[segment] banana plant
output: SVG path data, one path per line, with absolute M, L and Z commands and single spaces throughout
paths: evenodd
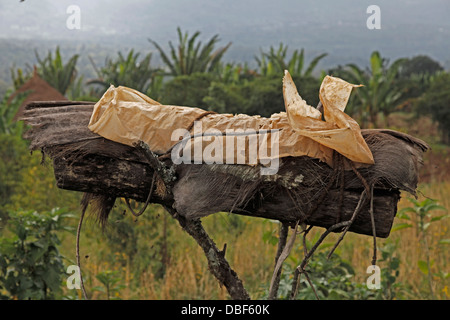
M 13 83 L 14 89 L 17 90 L 27 81 L 32 77 L 33 73 L 33 68 L 30 67 L 30 65 L 27 65 L 27 69 L 18 68 L 16 69 L 13 65 L 10 69 L 11 78 Z
M 343 75 L 346 81 L 356 84 L 361 84 L 364 86 L 355 90 L 357 109 L 363 126 L 367 125 L 368 120 L 376 127 L 379 112 L 384 114 L 385 126 L 389 126 L 388 117 L 401 102 L 402 96 L 402 90 L 397 84 L 397 77 L 401 66 L 405 59 L 399 59 L 387 68 L 387 60 L 381 57 L 379 51 L 375 51 L 371 54 L 370 61 L 370 68 L 365 70 L 360 68 L 354 64 L 348 64 L 347 69 L 343 71 Z
M 59 47 L 57 47 L 55 53 L 54 58 L 51 51 L 49 51 L 46 57 L 41 59 L 36 50 L 35 53 L 38 64 L 38 74 L 48 83 L 62 94 L 65 95 L 67 90 L 75 80 L 77 76 L 76 66 L 79 56 L 78 54 L 73 55 L 66 64 L 63 63 Z
M 291 75 L 300 78 L 304 78 L 311 77 L 314 70 L 320 61 L 327 56 L 327 52 L 314 57 L 307 67 L 305 65 L 304 49 L 298 50 L 294 50 L 290 59 L 287 61 L 287 56 L 288 46 L 281 43 L 277 49 L 271 46 L 268 53 L 261 51 L 260 57 L 254 57 L 258 65 L 261 75 L 267 76 L 278 75 L 283 75 L 285 70 L 288 70 Z
M 222 62 L 218 64 L 216 71 L 217 76 L 220 82 L 228 84 L 238 84 L 255 78 L 257 75 L 256 71 L 250 69 L 247 63 L 241 64 L 237 64 L 233 62 L 222 63 Z
M 202 42 L 198 40 L 201 32 L 197 31 L 190 38 L 188 32 L 183 33 L 179 27 L 177 29 L 179 45 L 176 47 L 169 40 L 170 54 L 166 54 L 163 48 L 156 42 L 150 39 L 149 40 L 156 48 L 159 52 L 162 60 L 168 69 L 167 75 L 174 76 L 185 75 L 189 75 L 196 72 L 207 73 L 215 71 L 224 54 L 231 45 L 231 42 L 224 46 L 214 51 L 215 44 L 219 41 L 218 35 L 214 35 L 207 43 L 202 46 Z
M 98 85 L 105 90 L 111 85 L 119 86 L 120 85 L 130 87 L 144 93 L 146 93 L 153 88 L 160 69 L 158 68 L 153 68 L 151 64 L 152 53 L 147 54 L 143 59 L 139 61 L 140 53 L 134 51 L 132 48 L 126 56 L 119 52 L 117 59 L 107 58 L 104 67 L 98 69 L 91 58 L 91 62 L 97 74 L 97 78 L 89 80 L 86 84 L 91 85 Z

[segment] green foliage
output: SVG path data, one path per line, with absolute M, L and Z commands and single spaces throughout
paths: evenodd
M 214 47 L 219 40 L 218 35 L 213 36 L 206 44 L 202 46 L 202 42 L 197 40 L 200 34 L 199 30 L 190 37 L 186 31 L 184 35 L 179 27 L 177 29 L 179 43 L 177 49 L 169 40 L 170 54 L 170 58 L 169 56 L 158 43 L 150 39 L 149 40 L 156 48 L 159 52 L 164 63 L 168 69 L 168 75 L 174 76 L 187 75 L 195 73 L 209 73 L 215 71 L 227 49 L 230 47 L 231 43 L 214 51 Z
M 256 72 L 248 67 L 247 63 L 241 64 L 237 64 L 233 62 L 229 62 L 225 64 L 221 62 L 218 64 L 216 72 L 217 76 L 217 81 L 221 83 L 228 84 L 241 84 L 255 79 L 258 75 Z
M 27 71 L 26 72 L 21 68 L 17 68 L 16 70 L 14 66 L 10 68 L 11 78 L 13 82 L 14 89 L 16 90 L 20 88 L 23 84 L 31 78 L 32 74 L 31 68 L 29 66 Z
M 214 75 L 206 73 L 195 73 L 190 75 L 183 75 L 175 77 L 166 83 L 165 84 L 162 90 L 162 97 L 160 102 L 164 104 L 171 105 L 188 106 L 208 109 L 208 105 L 203 100 L 208 93 L 208 89 L 214 79 Z
M 92 88 L 88 89 L 85 85 L 85 83 L 84 76 L 80 76 L 74 81 L 72 83 L 68 89 L 66 95 L 66 96 L 68 100 L 77 101 L 88 101 L 97 102 L 100 95 L 101 94 Z
M 169 225 L 174 223 L 172 219 L 168 219 L 167 215 L 162 209 L 155 205 L 149 206 L 144 214 L 138 218 L 131 215 L 125 205 L 121 201 L 117 200 L 116 204 L 111 213 L 109 219 L 110 222 L 105 230 L 104 235 L 106 241 L 108 245 L 108 251 L 104 253 L 102 258 L 118 268 L 125 268 L 133 264 L 133 275 L 134 279 L 138 280 L 141 273 L 150 270 L 154 274 L 156 279 L 163 279 L 171 256 L 171 249 L 173 246 L 173 241 L 170 236 L 172 232 Z M 132 205 L 140 206 L 139 204 L 132 202 Z M 145 252 L 145 254 L 137 254 L 140 252 Z M 136 286 L 140 285 L 137 281 Z
M 405 59 L 402 63 L 400 69 L 399 76 L 403 78 L 408 78 L 414 75 L 430 75 L 435 74 L 444 70 L 440 63 L 436 61 L 425 55 L 419 55 L 414 57 Z
M 412 198 L 408 198 L 413 205 L 412 207 L 407 207 L 400 210 L 398 214 L 399 218 L 408 221 L 397 226 L 397 230 L 400 228 L 407 228 L 413 226 L 412 220 L 416 226 L 417 234 L 421 243 L 425 250 L 425 260 L 418 260 L 418 267 L 425 276 L 426 274 L 431 296 L 436 299 L 433 287 L 432 268 L 434 262 L 431 258 L 430 251 L 430 246 L 428 238 L 428 230 L 431 224 L 442 220 L 449 217 L 450 215 L 446 214 L 436 216 L 432 213 L 437 210 L 442 211 L 446 211 L 446 208 L 438 204 L 436 200 L 427 198 L 421 202 Z M 440 245 L 448 243 L 450 239 L 441 239 Z M 440 271 L 434 275 L 438 277 L 442 277 L 442 272 Z M 411 218 L 407 213 L 413 214 Z
M 407 207 L 400 210 L 399 209 L 398 216 L 400 219 L 409 221 L 395 226 L 397 227 L 393 230 L 397 230 L 400 228 L 411 227 L 413 226 L 411 218 L 407 213 L 411 213 L 415 216 L 418 235 L 425 235 L 432 222 L 433 223 L 441 220 L 450 216 L 450 215 L 444 215 L 434 216 L 433 213 L 435 210 L 446 211 L 446 208 L 438 204 L 437 200 L 427 198 L 422 201 L 417 200 L 412 198 L 407 199 L 412 203 L 412 207 Z
M 378 251 L 382 252 L 381 253 L 381 257 L 378 261 L 382 263 L 381 274 L 380 278 L 381 280 L 381 288 L 375 292 L 375 298 L 378 299 L 388 300 L 392 300 L 399 297 L 403 297 L 404 293 L 409 291 L 403 283 L 397 282 L 397 278 L 399 274 L 400 259 L 394 255 L 396 251 L 398 243 L 388 243 Z
M 415 106 L 416 112 L 422 115 L 425 114 L 429 114 L 438 125 L 441 132 L 441 138 L 443 143 L 450 144 L 450 73 L 439 73 L 432 77 L 428 90 L 417 100 Z
M 114 223 L 110 224 L 105 234 L 110 248 L 111 248 L 111 252 L 115 252 L 126 253 L 128 259 L 131 261 L 134 257 L 137 252 L 137 236 L 136 224 L 133 224 L 125 215 L 120 213 L 115 209 L 111 214 L 111 221 L 114 221 Z M 129 261 L 124 261 L 118 260 L 114 257 L 116 263 L 124 266 Z
M 346 69 L 340 71 L 344 79 L 349 82 L 355 84 L 361 84 L 364 86 L 355 89 L 355 98 L 353 101 L 353 113 L 359 117 L 364 128 L 369 120 L 373 125 L 377 125 L 377 118 L 379 113 L 384 113 L 385 125 L 388 126 L 387 117 L 402 101 L 402 93 L 398 85 L 397 78 L 403 59 L 398 59 L 388 67 L 387 60 L 381 57 L 379 51 L 375 51 L 371 54 L 370 61 L 370 69 L 364 70 L 353 64 L 348 64 Z
M 375 291 L 368 289 L 365 284 L 355 283 L 352 279 L 355 275 L 355 270 L 336 253 L 328 260 L 326 252 L 321 251 L 315 254 L 309 263 L 307 269 L 310 279 L 313 284 L 318 297 L 322 300 L 350 300 L 375 299 Z M 278 296 L 279 299 L 288 299 L 292 288 L 292 284 L 294 269 L 290 264 L 283 265 L 283 271 L 279 287 Z M 316 296 L 305 276 L 301 275 L 300 280 L 298 293 L 295 299 L 302 300 L 316 300 Z
M 8 104 L 8 100 L 10 96 L 10 92 L 4 96 L 4 97 L 0 104 L 0 134 L 3 134 L 19 136 L 22 134 L 23 123 L 14 121 L 14 118 L 21 105 L 26 98 L 27 93 L 18 94 Z
M 21 183 L 20 172 L 26 167 L 28 162 L 23 157 L 27 152 L 27 147 L 25 142 L 21 137 L 23 130 L 23 123 L 12 121 L 24 98 L 23 94 L 17 96 L 8 104 L 7 102 L 9 95 L 8 93 L 0 104 L 0 154 L 1 154 L 0 169 L 0 225 L 8 219 L 7 208 L 17 190 Z
M 221 212 L 211 216 L 210 220 L 211 225 L 204 224 L 206 229 L 209 230 L 209 228 L 213 229 L 215 233 L 221 234 L 228 233 L 233 240 L 235 240 L 244 233 L 247 225 L 242 216 L 235 214 L 227 212 Z
M 20 300 L 27 299 L 54 299 L 61 293 L 62 275 L 64 273 L 63 258 L 59 252 L 58 248 L 60 241 L 57 235 L 57 231 L 64 230 L 72 230 L 65 226 L 65 219 L 73 216 L 64 209 L 54 209 L 49 212 L 39 213 L 35 211 L 10 212 L 7 227 L 11 234 L 2 238 L 0 244 L 0 290 L 3 298 Z
M 37 152 L 30 156 L 28 148 L 28 142 L 23 139 L 24 125 L 23 121 L 14 121 L 14 117 L 26 96 L 26 93 L 17 95 L 8 105 L 7 101 L 9 95 L 5 96 L 3 100 L 0 104 L 0 152 L 1 156 L 0 167 L 0 219 L 6 219 L 6 215 L 7 209 L 17 210 L 21 208 L 28 209 L 33 209 L 39 211 L 60 205 L 68 205 L 73 206 L 73 200 L 78 201 L 78 197 L 63 191 L 56 188 L 54 177 L 50 165 L 46 167 L 42 165 L 42 158 Z
M 278 77 L 259 77 L 241 84 L 231 83 L 229 84 L 217 82 L 212 82 L 208 90 L 208 94 L 203 98 L 203 102 L 212 110 L 224 113 L 243 113 L 251 115 L 260 115 L 264 117 L 269 117 L 273 114 L 285 111 L 284 101 L 282 91 L 282 83 Z M 302 96 L 309 104 L 316 105 L 318 102 L 318 92 L 320 84 L 316 78 L 300 78 L 294 77 L 294 80 L 302 92 Z
M 136 279 L 138 279 L 139 274 L 150 269 L 154 274 L 156 279 L 163 279 L 170 262 L 174 254 L 173 252 L 176 247 L 177 240 L 172 231 L 178 227 L 173 220 L 168 215 L 161 207 L 154 205 L 146 212 L 145 217 L 140 218 L 138 225 L 135 226 L 137 235 L 137 252 L 146 252 L 145 255 L 136 254 L 133 261 L 135 268 Z
M 72 84 L 75 80 L 77 76 L 76 66 L 79 56 L 78 54 L 73 55 L 66 64 L 63 63 L 61 55 L 59 45 L 56 49 L 54 58 L 51 51 L 48 52 L 47 56 L 42 59 L 38 55 L 37 51 L 35 52 L 38 63 L 38 73 L 49 85 L 58 90 L 61 94 L 65 95 L 67 91 Z
M 396 82 L 395 89 L 402 93 L 400 99 L 401 104 L 396 107 L 400 110 L 412 112 L 414 104 L 423 94 L 427 92 L 431 83 L 435 76 L 443 71 L 442 65 L 427 56 L 419 55 L 412 58 L 405 58 L 401 59 L 398 68 L 398 74 L 395 81 Z
M 78 208 L 81 197 L 81 193 L 60 189 L 57 187 L 51 163 L 46 163 L 42 164 L 42 155 L 38 152 L 34 152 L 31 156 L 25 145 L 24 149 L 18 145 L 17 153 L 20 158 L 14 159 L 12 163 L 18 162 L 18 170 L 12 179 L 18 181 L 14 185 L 14 191 L 9 200 L 10 200 L 6 207 L 11 210 L 17 210 L 21 209 L 43 211 L 53 207 L 66 207 L 74 210 Z M 14 150 L 17 147 L 13 146 Z
M 219 112 L 234 113 L 243 113 L 251 115 L 260 115 L 266 117 L 270 117 L 270 115 L 277 112 L 284 111 L 284 104 L 281 87 L 281 82 L 274 79 L 264 78 L 258 78 L 240 85 L 236 84 L 224 84 L 216 82 L 212 84 L 203 100 L 209 107 L 209 109 Z
M 84 83 L 84 76 L 77 77 L 78 74 L 76 66 L 79 58 L 78 54 L 73 55 L 66 64 L 63 64 L 59 46 L 55 51 L 55 57 L 53 57 L 53 53 L 49 51 L 46 57 L 41 59 L 36 50 L 35 55 L 39 64 L 35 69 L 39 76 L 51 86 L 67 97 L 70 100 L 97 101 L 98 98 L 93 97 L 93 93 L 87 93 Z M 26 72 L 24 69 L 20 68 L 11 67 L 10 71 L 14 89 L 18 89 L 33 76 L 33 68 L 27 64 Z
M 307 271 L 311 273 L 310 279 L 314 285 L 317 294 L 320 299 L 338 300 L 339 299 L 364 299 L 368 296 L 362 296 L 360 290 L 367 294 L 369 291 L 363 289 L 362 285 L 358 285 L 352 282 L 351 280 L 355 273 L 352 267 L 338 256 L 334 255 L 329 259 L 326 258 L 326 252 L 318 252 L 308 265 Z M 315 296 L 310 286 L 303 276 L 300 282 L 300 289 L 296 298 L 301 300 L 308 299 L 315 299 Z
M 208 90 L 205 95 L 202 99 L 202 102 L 206 105 L 208 109 L 220 113 L 244 113 L 247 108 L 248 103 L 247 99 L 243 96 L 241 91 L 243 86 L 233 83 L 228 84 L 219 82 L 212 82 L 208 88 Z
M 329 257 L 325 249 L 330 248 L 334 243 L 322 243 L 309 261 L 305 269 L 314 287 L 314 291 L 305 275 L 300 274 L 300 280 L 296 299 L 303 300 L 317 300 L 316 293 L 320 300 L 391 300 L 398 297 L 403 298 L 405 293 L 409 292 L 404 284 L 396 281 L 399 274 L 400 259 L 394 255 L 398 244 L 388 243 L 379 249 L 382 256 L 378 261 L 381 270 L 380 279 L 380 289 L 369 289 L 366 283 L 358 283 L 353 280 L 356 275 L 355 271 L 350 264 L 343 259 L 336 251 Z M 277 299 L 289 299 L 292 289 L 294 270 L 301 264 L 303 257 L 295 255 L 304 252 L 303 244 L 297 244 L 292 251 L 290 255 L 283 264 Z M 270 228 L 264 232 L 262 238 L 265 243 L 275 246 L 278 242 L 277 228 Z M 310 238 L 306 238 L 305 241 L 307 248 L 311 248 L 319 238 L 321 234 L 317 233 Z M 270 220 L 265 220 L 264 223 L 272 222 Z M 268 291 L 265 292 L 267 298 Z
M 278 244 L 279 238 L 278 239 L 279 227 L 279 222 L 266 219 L 264 221 L 265 224 L 270 223 L 274 223 L 272 224 L 277 225 L 277 228 L 273 228 L 269 230 L 264 231 L 263 236 L 262 234 L 262 239 L 264 243 L 269 244 L 274 246 Z
M 282 77 L 287 69 L 291 75 L 291 76 L 299 78 L 309 78 L 313 76 L 313 72 L 317 65 L 327 54 L 325 53 L 315 57 L 305 69 L 304 49 L 299 50 L 294 50 L 290 59 L 286 61 L 288 47 L 280 43 L 278 50 L 271 46 L 268 53 L 261 52 L 260 57 L 254 57 L 258 65 L 258 69 L 261 75 L 266 76 L 273 76 Z
M 221 113 L 243 113 L 251 115 L 260 115 L 266 117 L 270 117 L 273 113 L 284 111 L 284 103 L 280 80 L 268 78 L 257 78 L 251 81 L 244 82 L 243 84 L 233 83 L 224 83 L 217 81 L 214 75 L 205 73 L 198 73 L 188 76 L 179 76 L 167 82 L 164 87 L 163 94 L 164 98 L 160 102 L 166 104 L 196 107 L 214 111 Z
M 402 298 L 407 289 L 403 283 L 396 282 L 399 274 L 400 261 L 395 255 L 396 245 L 388 243 L 380 249 L 382 256 L 379 260 L 381 273 L 380 276 L 380 289 L 369 289 L 365 283 L 357 283 L 352 280 L 356 275 L 353 268 L 335 252 L 329 259 L 325 251 L 320 251 L 313 256 L 306 269 L 310 276 L 311 281 L 319 298 L 325 300 L 391 300 L 397 298 Z M 303 300 L 307 300 L 317 299 L 308 281 L 302 275 L 299 290 L 296 299 Z M 280 289 L 284 287 L 284 294 L 281 290 L 281 296 L 286 295 L 286 289 L 290 290 L 289 285 L 293 281 L 285 276 L 284 280 L 280 283 Z M 288 265 L 287 272 L 293 268 Z
M 179 105 L 197 107 L 222 113 L 230 113 L 235 114 L 242 113 L 252 115 L 260 115 L 264 117 L 269 117 L 274 113 L 281 112 L 285 110 L 282 92 L 282 83 L 278 77 L 259 77 L 249 81 L 238 82 L 240 81 L 220 82 L 213 74 L 203 73 L 196 73 L 188 76 L 186 75 L 176 77 L 164 84 L 161 103 L 172 105 Z M 312 78 L 300 78 L 294 77 L 294 80 L 302 91 L 302 97 L 310 103 L 314 105 L 318 103 L 318 92 L 320 85 L 318 79 Z
M 140 54 L 131 49 L 129 53 L 125 56 L 119 51 L 116 59 L 107 58 L 105 62 L 105 66 L 98 70 L 94 65 L 98 78 L 87 82 L 88 85 L 98 85 L 102 88 L 102 92 L 106 90 L 110 85 L 119 86 L 126 86 L 139 91 L 145 94 L 150 90 L 155 90 L 155 85 L 161 82 L 158 72 L 161 70 L 152 67 L 151 63 L 152 53 L 147 54 L 144 58 L 139 61 Z
M 251 115 L 260 115 L 264 117 L 270 117 L 274 113 L 285 111 L 284 102 L 282 92 L 282 84 L 279 79 L 259 78 L 249 82 L 242 86 L 241 93 L 243 97 L 247 100 L 247 104 L 244 107 L 241 112 Z
M 104 293 L 106 297 L 106 300 L 120 300 L 120 290 L 126 287 L 120 283 L 122 279 L 117 271 L 108 270 L 100 272 L 96 275 L 97 280 L 99 280 L 103 287 L 98 286 L 93 288 L 94 291 L 98 291 Z
M 25 144 L 19 136 L 4 134 L 0 134 L 0 153 L 2 156 L 0 163 L 0 217 L 0 225 L 8 219 L 7 208 L 10 205 L 11 199 L 15 194 L 20 186 L 22 180 L 19 173 L 27 166 L 27 163 L 23 157 L 27 152 L 27 148 Z

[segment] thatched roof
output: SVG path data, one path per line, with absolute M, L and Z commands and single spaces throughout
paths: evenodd
M 38 75 L 35 69 L 33 75 L 28 81 L 27 81 L 18 89 L 14 92 L 8 100 L 8 104 L 19 94 L 28 92 L 27 96 L 19 108 L 14 118 L 15 122 L 21 117 L 22 117 L 25 109 L 25 106 L 31 102 L 42 101 L 64 101 L 68 99 L 62 94 L 50 85 Z

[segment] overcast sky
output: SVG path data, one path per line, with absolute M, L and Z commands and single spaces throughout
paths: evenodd
M 215 34 L 219 34 L 224 43 L 233 42 L 232 50 L 254 50 L 263 46 L 277 45 L 281 42 L 296 47 L 302 47 L 316 53 L 325 51 L 332 55 L 348 56 L 365 55 L 375 49 L 383 50 L 388 55 L 394 57 L 424 53 L 442 61 L 450 60 L 450 0 L 444 0 L 377 0 L 373 1 L 359 0 L 208 0 L 78 0 L 26 0 L 22 3 L 18 0 L 0 0 L 0 38 L 39 39 L 57 39 L 85 41 L 101 41 L 148 45 L 147 39 L 151 38 L 163 43 L 170 41 L 176 42 L 176 29 L 179 25 L 184 30 L 192 32 L 201 30 L 203 38 L 209 38 Z M 381 30 L 368 30 L 366 24 L 369 15 L 366 11 L 370 4 L 378 5 L 381 11 Z M 80 30 L 71 30 L 66 26 L 70 15 L 66 9 L 72 5 L 77 5 L 80 9 Z

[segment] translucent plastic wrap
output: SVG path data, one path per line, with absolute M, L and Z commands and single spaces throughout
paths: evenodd
M 293 156 L 307 156 L 319 159 L 332 165 L 332 154 L 335 150 L 354 162 L 360 163 L 373 164 L 373 155 L 361 135 L 359 124 L 343 112 L 354 85 L 333 77 L 325 77 L 320 89 L 319 96 L 324 108 L 324 122 L 320 112 L 306 103 L 300 96 L 288 72 L 286 72 L 283 82 L 283 90 L 286 112 L 274 114 L 268 119 L 258 116 L 207 113 L 207 111 L 197 108 L 178 106 L 162 105 L 134 89 L 121 86 L 117 87 L 111 86 L 96 104 L 88 126 L 90 130 L 110 140 L 132 146 L 139 141 L 144 141 L 154 153 L 163 154 L 170 151 L 179 144 L 184 132 L 190 132 L 190 143 L 204 151 L 214 145 L 213 157 L 217 163 L 241 163 L 236 160 L 239 154 L 245 153 L 246 163 L 255 164 L 250 157 L 249 151 L 256 141 L 260 147 L 264 146 L 264 152 L 257 152 L 256 156 L 258 161 L 266 159 Z M 236 141 L 230 143 L 232 139 L 246 139 L 244 146 Z M 249 133 L 241 136 L 235 132 Z M 252 141 L 253 135 L 260 138 Z M 230 147 L 235 154 L 230 156 Z M 220 148 L 224 152 L 217 152 Z

